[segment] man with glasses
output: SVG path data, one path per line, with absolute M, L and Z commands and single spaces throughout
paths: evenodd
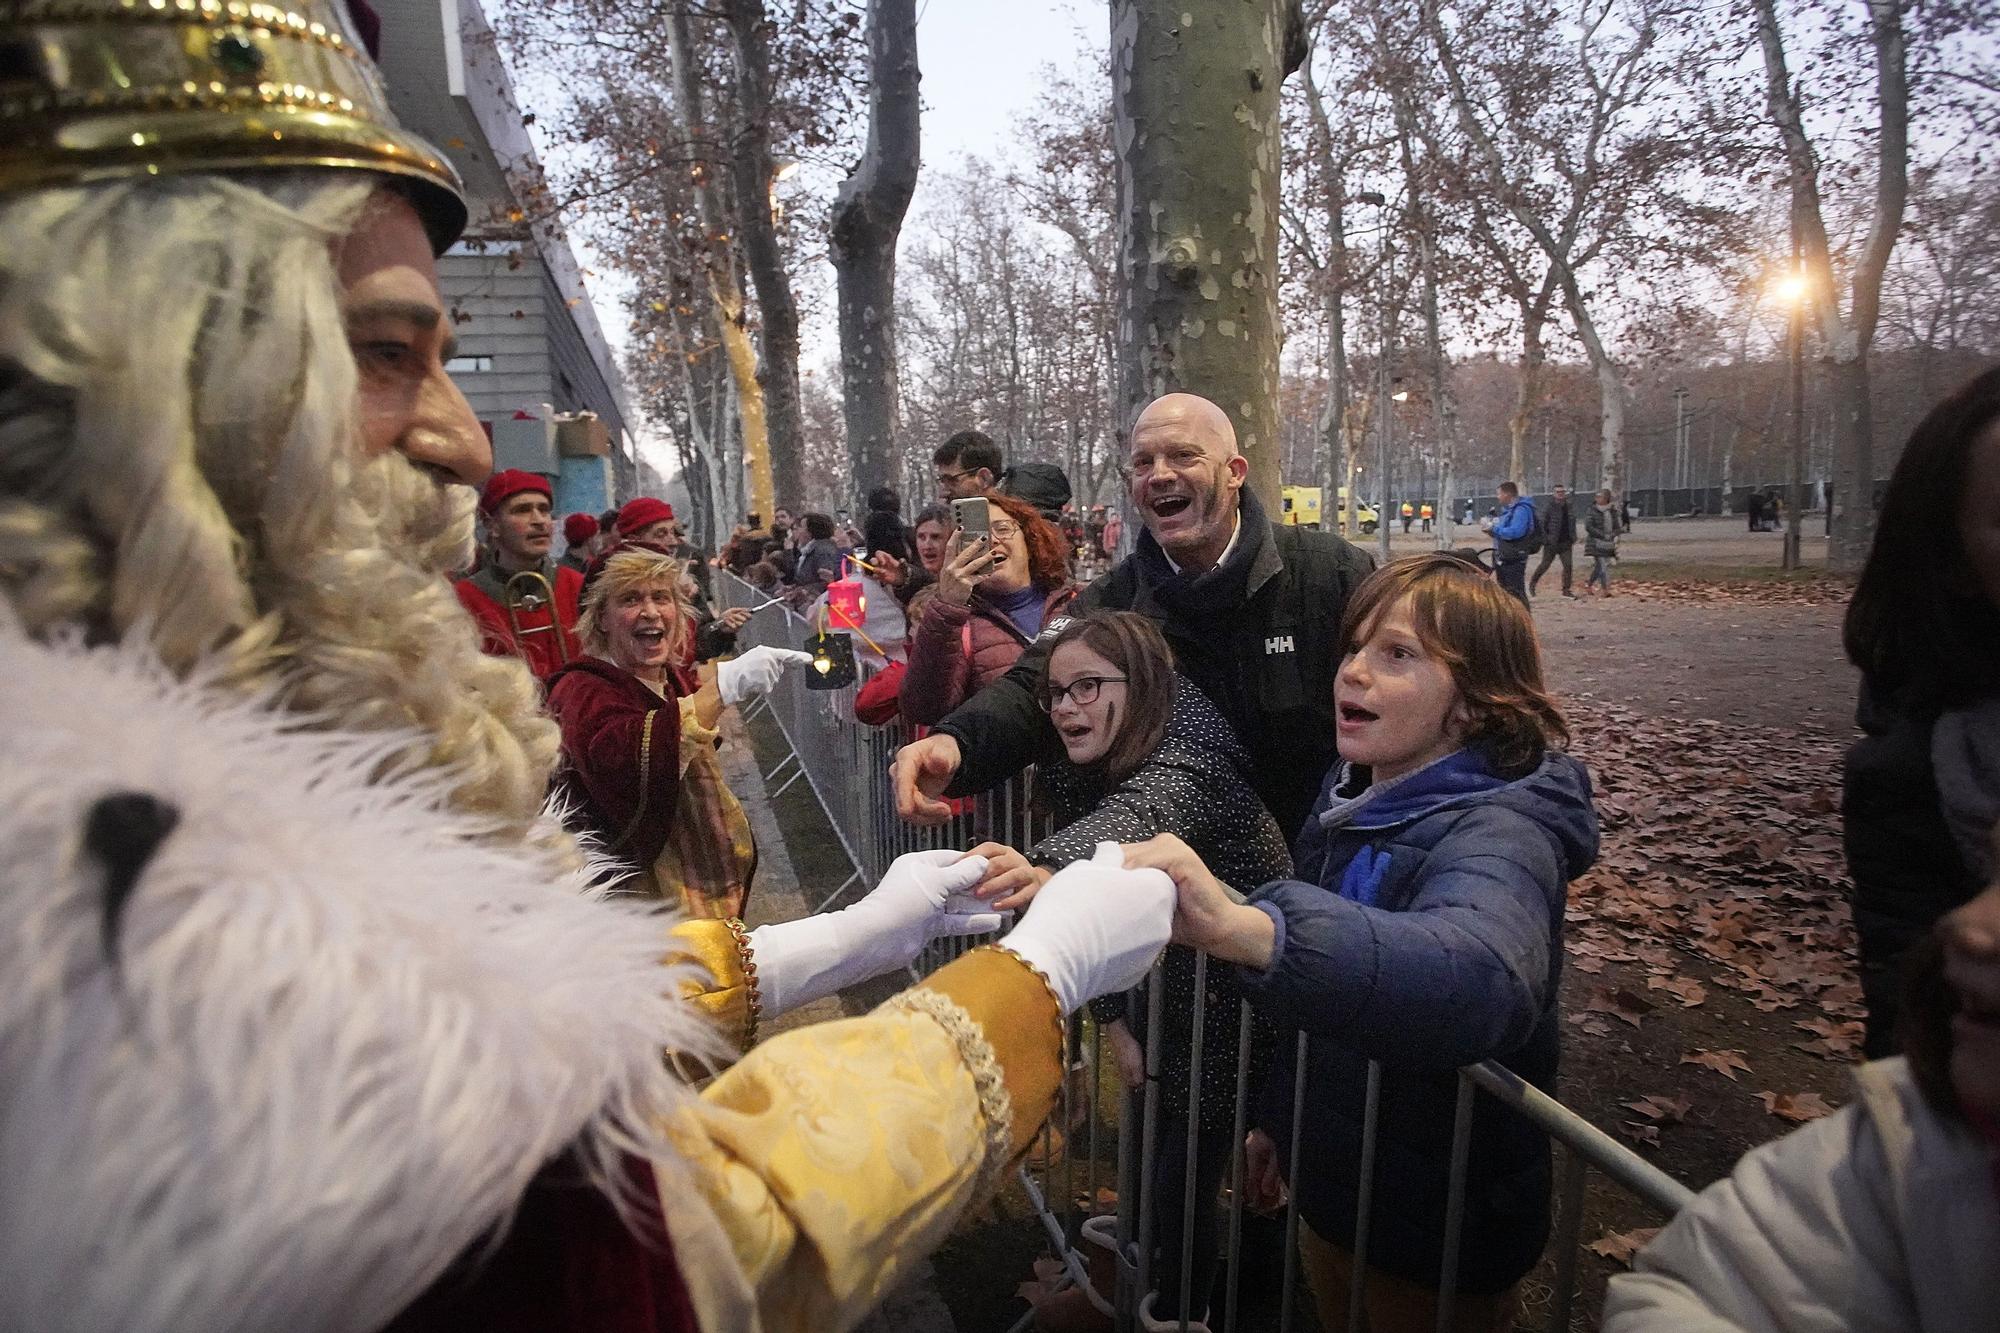
M 996 485 L 1004 467 L 1000 448 L 990 437 L 974 428 L 953 433 L 933 454 L 934 472 L 940 503 L 983 495 Z
M 1372 567 L 1370 558 L 1333 533 L 1274 524 L 1245 482 L 1248 469 L 1226 413 L 1196 394 L 1175 393 L 1156 400 L 1141 412 L 1131 431 L 1125 477 L 1131 503 L 1144 525 L 1136 550 L 1078 596 L 1072 611 L 1135 610 L 1159 622 L 1181 673 L 1208 695 L 1235 729 L 1251 758 L 1255 788 L 1288 835 L 1300 828 L 1336 755 L 1333 685 L 1340 658 L 1339 627 L 1348 596 Z M 1038 760 L 1057 739 L 1034 693 L 1051 631 L 1009 673 L 944 718 L 933 735 L 903 748 L 894 769 L 899 809 L 906 819 L 933 824 L 949 815 L 941 797 L 983 791 Z

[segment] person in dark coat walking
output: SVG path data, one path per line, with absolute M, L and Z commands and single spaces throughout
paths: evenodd
M 1371 567 L 1370 558 L 1333 533 L 1273 524 L 1244 481 L 1248 471 L 1226 413 L 1207 399 L 1177 392 L 1149 404 L 1134 425 L 1128 457 L 1130 498 L 1145 527 L 1136 551 L 1078 596 L 1071 614 L 1100 609 L 1135 610 L 1158 622 L 1182 674 L 1214 702 L 1251 754 L 1255 788 L 1282 828 L 1297 826 L 1317 795 L 1317 780 L 1334 758 L 1332 695 L 1338 624 L 1348 597 Z M 905 818 L 935 823 L 950 817 L 943 797 L 985 791 L 1051 752 L 1059 739 L 1034 697 L 1046 649 L 1039 645 L 1025 652 L 1012 671 L 953 710 L 933 735 L 900 750 L 895 771 L 899 810 Z
M 1196 849 L 1224 882 L 1242 893 L 1292 873 L 1286 837 L 1248 783 L 1249 757 L 1212 703 L 1174 670 L 1172 653 L 1153 622 L 1137 613 L 1099 611 L 1069 620 L 1049 647 L 1040 697 L 1061 737 L 1063 752 L 1037 769 L 1038 793 L 1049 800 L 1056 830 L 1025 854 L 995 842 L 974 847 L 969 854 L 988 858 L 987 878 L 974 891 L 1002 910 L 1020 909 L 1061 866 L 1091 859 L 1101 842 L 1128 843 L 1171 832 Z M 1153 1181 L 1158 1251 L 1153 1269 L 1155 1296 L 1143 1297 L 1154 1319 L 1178 1317 L 1188 1136 L 1197 1137 L 1190 1317 L 1199 1321 L 1208 1307 L 1217 1254 L 1216 1198 L 1232 1150 L 1240 989 L 1226 969 L 1210 966 L 1200 975 L 1193 950 L 1171 946 L 1164 962 L 1160 1053 L 1161 1107 Z M 1128 1088 L 1143 1087 L 1146 1001 L 1142 987 L 1129 1014 L 1126 995 L 1105 997 L 1090 1006 Z M 1251 1082 L 1261 1082 L 1277 1033 L 1269 1021 L 1253 1020 Z M 1203 1055 L 1198 1077 L 1193 1065 L 1193 1016 L 1205 995 Z
M 1167 837 L 1126 850 L 1126 864 L 1166 869 L 1179 888 L 1175 938 L 1231 964 L 1256 1009 L 1307 1035 L 1304 1123 L 1291 1124 L 1292 1044 L 1283 1040 L 1245 1163 L 1250 1200 L 1272 1202 L 1284 1183 L 1298 1196 L 1303 1261 L 1326 1327 L 1344 1327 L 1350 1281 L 1359 1280 L 1374 1333 L 1435 1327 L 1449 1181 L 1458 1067 L 1492 1059 L 1544 1090 L 1553 1090 L 1560 1036 L 1558 997 L 1567 884 L 1594 863 L 1599 835 L 1585 766 L 1557 749 L 1567 730 L 1545 687 L 1529 614 L 1468 562 L 1444 553 L 1396 561 L 1366 582 L 1348 609 L 1338 693 L 1341 760 L 1293 845 L 1297 879 L 1268 884 L 1241 905 L 1187 847 Z M 1550 1158 L 1547 1136 L 1496 1102 L 1474 1102 L 1457 1282 L 1457 1329 L 1509 1328 L 1517 1283 L 1538 1262 L 1549 1232 Z M 1369 1262 L 1358 1276 L 1352 1261 L 1368 1061 L 1382 1064 Z M 1293 1132 L 1311 1134 L 1297 1179 L 1279 1180 Z
M 1611 493 L 1601 489 L 1595 493 L 1593 506 L 1585 516 L 1585 552 L 1592 560 L 1592 569 L 1586 583 L 1586 594 L 1594 589 L 1603 596 L 1611 596 L 1612 575 L 1610 566 L 1617 556 L 1619 524 Z
M 1529 584 L 1531 594 L 1537 591 L 1540 579 L 1559 558 L 1561 565 L 1561 592 L 1564 597 L 1573 597 L 1573 551 L 1577 538 L 1577 525 L 1567 487 L 1557 484 L 1539 519 L 1543 542 L 1541 558 Z
M 1969 900 L 1995 874 L 1985 833 L 2000 813 L 2000 371 L 1987 371 L 1942 402 L 1916 427 L 1888 483 L 1874 542 L 1844 620 L 1844 649 L 1863 674 L 1856 720 L 1863 734 L 1846 753 L 1843 776 L 1843 824 L 1866 1014 L 1865 1056 L 1876 1058 L 1894 1054 L 1904 958 L 1943 914 Z

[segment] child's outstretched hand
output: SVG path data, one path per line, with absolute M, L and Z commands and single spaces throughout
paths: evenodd
M 1283 1208 L 1287 1201 L 1287 1192 L 1279 1165 L 1276 1144 L 1263 1130 L 1257 1129 L 1248 1134 L 1245 1146 L 1245 1205 L 1253 1212 L 1267 1215 Z
M 1123 846 L 1126 867 L 1162 869 L 1174 882 L 1177 891 L 1172 933 L 1173 942 L 1210 953 L 1221 960 L 1268 968 L 1275 942 L 1275 927 L 1262 911 L 1242 904 L 1186 843 L 1172 834 L 1161 834 L 1143 843 Z
M 1024 910 L 1039 890 L 1053 876 L 1050 870 L 1030 863 L 1020 851 L 1003 844 L 988 841 L 967 852 L 966 856 L 980 856 L 988 859 L 988 872 L 973 891 L 977 897 L 991 902 L 994 911 Z

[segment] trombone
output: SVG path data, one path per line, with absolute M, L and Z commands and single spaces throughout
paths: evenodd
M 525 658 L 526 654 L 525 635 L 553 632 L 558 665 L 565 666 L 571 662 L 566 637 L 561 631 L 560 613 L 551 581 L 537 570 L 523 570 L 510 577 L 504 586 L 504 609 L 517 652 Z M 536 611 L 542 604 L 550 608 L 550 619 L 548 625 L 523 627 L 520 613 Z

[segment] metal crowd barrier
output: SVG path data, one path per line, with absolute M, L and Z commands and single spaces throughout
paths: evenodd
M 1115 1290 L 1092 1297 L 1119 1333 L 1138 1330 L 1141 1300 L 1152 1287 L 1158 1199 L 1152 1198 L 1161 1124 L 1162 973 L 1157 965 L 1150 984 L 1132 993 L 1148 1006 L 1144 1086 L 1124 1095 L 1116 1127 L 1105 1121 L 1099 1102 L 1105 1079 L 1105 1046 L 1087 1015 L 1072 1023 L 1066 1036 L 1065 1079 L 1056 1112 L 1018 1179 L 1065 1270 L 1059 1285 L 1090 1284 L 1084 1237 L 1110 1248 L 1117 1264 Z M 889 761 L 911 734 L 904 726 L 868 727 L 853 718 L 854 689 L 808 691 L 802 673 L 787 672 L 780 687 L 750 710 L 770 710 L 791 751 L 765 778 L 775 797 L 803 777 L 812 786 L 854 871 L 815 911 L 830 909 L 858 885 L 876 883 L 890 862 L 909 851 L 1000 841 L 1025 849 L 1051 829 L 1048 820 L 1033 813 L 1031 772 L 965 803 L 946 825 L 921 829 L 898 819 L 888 777 Z M 1694 1192 L 1508 1069 L 1490 1060 L 1458 1071 L 1436 1328 L 1452 1328 L 1475 1096 L 1490 1095 L 1563 1146 L 1552 1240 L 1554 1263 L 1548 1330 L 1566 1333 L 1571 1323 L 1588 1174 L 1593 1169 L 1665 1219 L 1690 1202 Z M 1251 1007 L 1238 1003 L 1232 1160 L 1225 1178 L 1226 1235 L 1217 1265 L 1224 1271 L 1217 1328 L 1239 1329 L 1245 1201 L 1243 1147 L 1248 1129 Z M 1350 1333 L 1366 1328 L 1364 1306 L 1382 1065 L 1367 1064 L 1357 1205 L 1346 1326 Z M 1276 1327 L 1282 1333 L 1299 1327 L 1298 1206 L 1295 1192 L 1283 1211 L 1284 1255 Z M 794 611 L 776 605 L 758 613 L 738 636 L 739 644 L 799 647 L 814 628 Z M 1183 1181 L 1179 1309 L 1190 1309 L 1197 1135 L 1190 1132 Z M 1199 1117 L 1204 1035 L 1213 1022 L 1204 999 L 1207 956 L 1196 956 L 1189 1118 Z M 757 606 L 764 594 L 725 571 L 718 571 L 715 590 L 721 606 Z M 975 938 L 936 942 L 911 969 L 918 978 L 983 941 Z M 1297 1127 L 1303 1114 L 1309 1038 L 1297 1032 L 1291 1123 Z M 1118 1208 L 1109 1227 L 1096 1214 L 1107 1154 L 1114 1163 Z M 1295 1127 L 1285 1177 L 1297 1181 L 1305 1134 Z M 1169 1327 L 1200 1329 L 1201 1322 L 1185 1318 Z M 1032 1310 L 1013 1327 L 1025 1331 L 1034 1319 Z M 1071 1137 L 1059 1145 L 1057 1124 Z

